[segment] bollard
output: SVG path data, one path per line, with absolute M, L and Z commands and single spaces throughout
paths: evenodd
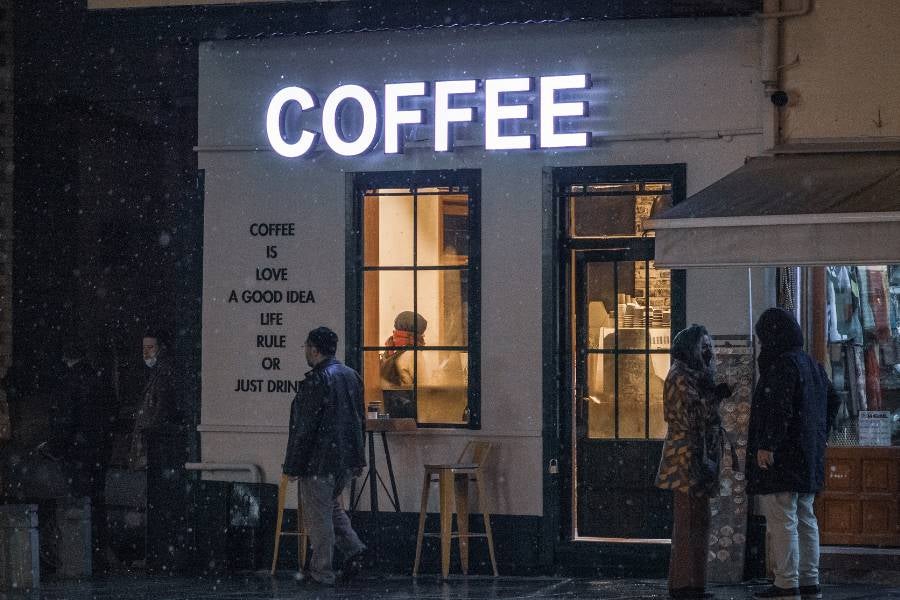
M 92 574 L 92 545 L 91 502 L 88 497 L 74 499 L 61 499 L 57 502 L 56 511 L 56 520 L 59 530 L 59 535 L 57 539 L 59 564 L 55 575 L 62 578 L 89 578 Z
M 26 590 L 38 588 L 40 583 L 38 521 L 38 507 L 32 504 L 0 505 L 0 589 L 11 590 Z

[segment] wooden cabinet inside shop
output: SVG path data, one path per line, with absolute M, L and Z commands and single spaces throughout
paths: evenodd
M 815 510 L 819 521 L 821 545 L 900 546 L 900 447 L 829 447 L 826 454 L 826 478 L 825 489 L 818 497 Z

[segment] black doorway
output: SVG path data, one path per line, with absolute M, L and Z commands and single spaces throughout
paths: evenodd
M 553 169 L 548 175 L 551 196 L 553 244 L 551 275 L 545 279 L 545 308 L 550 308 L 556 335 L 545 341 L 545 352 L 552 353 L 557 368 L 544 374 L 553 383 L 544 416 L 557 419 L 552 429 L 557 439 L 545 442 L 550 458 L 558 458 L 559 474 L 547 480 L 555 506 L 546 506 L 556 517 L 557 559 L 593 562 L 596 568 L 605 569 L 598 556 L 606 556 L 619 572 L 650 573 L 667 555 L 671 521 L 670 495 L 652 485 L 666 429 L 662 416 L 662 386 L 669 364 L 669 345 L 673 333 L 684 327 L 684 272 L 655 269 L 653 233 L 643 230 L 643 222 L 684 198 L 684 165 L 654 166 L 573 168 Z

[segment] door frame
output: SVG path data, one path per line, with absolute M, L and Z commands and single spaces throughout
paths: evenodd
M 571 167 L 546 167 L 543 171 L 542 185 L 543 211 L 542 234 L 542 387 L 543 451 L 542 474 L 543 504 L 541 563 L 548 567 L 623 575 L 664 573 L 669 551 L 668 544 L 615 543 L 571 540 L 569 535 L 573 516 L 570 509 L 572 408 L 570 375 L 572 366 L 567 348 L 569 343 L 567 281 L 571 275 L 567 253 L 574 247 L 602 249 L 604 245 L 614 246 L 622 240 L 588 240 L 566 245 L 564 199 L 560 192 L 566 185 L 587 180 L 626 182 L 656 179 L 672 182 L 672 205 L 684 200 L 686 193 L 686 163 L 674 164 Z M 685 326 L 685 271 L 672 270 L 672 328 L 677 331 Z M 558 473 L 550 473 L 551 460 L 557 460 Z

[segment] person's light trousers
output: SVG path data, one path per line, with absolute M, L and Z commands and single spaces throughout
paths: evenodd
M 340 497 L 344 485 L 341 481 L 336 485 L 335 478 L 331 475 L 323 477 L 299 477 L 300 496 L 302 505 L 304 527 L 309 536 L 312 553 L 310 561 L 309 575 L 316 581 L 329 585 L 335 583 L 335 575 L 332 564 L 335 545 L 345 559 L 362 551 L 366 548 L 353 529 L 349 519 L 341 504 Z
M 766 520 L 770 555 L 773 559 L 774 585 L 783 588 L 791 588 L 810 585 L 819 585 L 819 534 L 817 521 L 813 508 L 815 494 L 811 493 L 801 494 L 789 492 L 759 495 L 759 506 Z

